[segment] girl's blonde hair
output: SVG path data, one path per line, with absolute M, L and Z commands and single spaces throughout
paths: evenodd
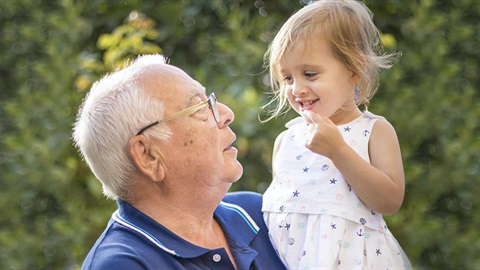
M 284 92 L 285 85 L 280 70 L 279 64 L 292 44 L 301 39 L 307 40 L 312 38 L 323 39 L 329 43 L 335 57 L 342 62 L 351 70 L 359 75 L 360 81 L 356 93 L 356 100 L 357 106 L 363 105 L 368 106 L 369 101 L 376 91 L 379 83 L 379 72 L 381 68 L 390 68 L 398 58 L 399 54 L 384 54 L 379 32 L 372 20 L 373 16 L 372 12 L 361 2 L 353 0 L 322 0 L 313 3 L 302 8 L 288 19 L 276 35 L 266 52 L 264 60 L 265 66 L 270 68 L 270 76 L 273 98 L 264 108 L 276 103 L 276 109 L 269 111 L 270 117 L 263 121 L 268 121 L 288 111 L 291 107 Z

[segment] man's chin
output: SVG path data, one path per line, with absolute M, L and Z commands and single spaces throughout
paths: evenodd
M 243 168 L 241 164 L 237 161 L 237 165 L 238 167 L 235 173 L 232 174 L 232 178 L 231 179 L 233 180 L 232 183 L 236 182 L 240 179 L 243 174 Z

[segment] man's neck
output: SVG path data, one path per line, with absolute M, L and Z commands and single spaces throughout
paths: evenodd
M 219 244 L 211 241 L 217 239 L 220 227 L 213 218 L 213 213 L 218 206 L 223 196 L 213 194 L 205 195 L 180 195 L 176 198 L 168 195 L 151 195 L 143 196 L 130 203 L 136 208 L 177 235 L 194 244 L 207 248 L 219 248 L 213 246 Z

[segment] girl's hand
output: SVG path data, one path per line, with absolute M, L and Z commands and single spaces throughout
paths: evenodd
M 346 145 L 346 144 L 337 126 L 328 118 L 307 110 L 308 111 L 303 111 L 303 117 L 308 124 L 308 131 L 307 131 L 305 144 L 306 148 L 310 150 L 315 153 L 325 156 L 331 159 L 335 152 L 340 148 Z

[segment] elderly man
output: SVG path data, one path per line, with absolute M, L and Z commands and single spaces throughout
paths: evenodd
M 270 243 L 261 213 L 261 195 L 245 192 L 227 194 L 228 188 L 242 176 L 242 167 L 237 160 L 237 151 L 232 145 L 236 137 L 228 125 L 234 120 L 234 114 L 226 105 L 218 103 L 214 94 L 206 95 L 204 87 L 180 69 L 166 63 L 162 55 L 146 55 L 138 58 L 126 68 L 106 76 L 95 84 L 84 101 L 78 115 L 73 134 L 75 144 L 93 172 L 101 182 L 105 196 L 117 200 L 118 208 L 85 260 L 82 269 L 284 269 Z

